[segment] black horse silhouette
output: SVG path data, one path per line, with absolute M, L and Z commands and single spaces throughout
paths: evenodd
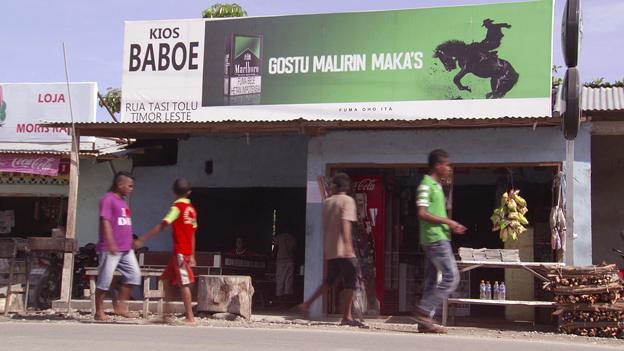
M 472 91 L 470 87 L 464 85 L 460 82 L 464 76 L 471 73 L 481 78 L 490 78 L 491 88 L 491 92 L 486 94 L 486 98 L 502 98 L 514 87 L 518 80 L 519 75 L 508 61 L 499 58 L 497 52 L 492 50 L 499 47 L 503 36 L 502 32 L 502 28 L 510 28 L 511 26 L 507 24 L 495 24 L 490 19 L 486 19 L 483 24 L 488 30 L 486 37 L 482 42 L 467 44 L 465 42 L 457 40 L 450 40 L 439 45 L 435 50 L 433 57 L 439 59 L 443 64 L 446 70 L 450 72 L 454 70 L 459 66 L 460 72 L 455 76 L 453 81 L 459 90 Z

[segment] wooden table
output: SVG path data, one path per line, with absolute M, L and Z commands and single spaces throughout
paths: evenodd
M 457 261 L 459 272 L 466 272 L 474 269 L 481 268 L 519 269 L 524 269 L 543 281 L 550 281 L 544 275 L 544 271 L 556 268 L 564 267 L 565 263 L 537 262 L 505 262 L 483 261 Z M 472 304 L 487 305 L 510 306 L 551 307 L 555 307 L 555 303 L 550 301 L 527 301 L 505 300 L 491 300 L 463 298 L 448 298 L 443 303 L 442 325 L 447 325 L 449 305 L 456 304 Z
M 141 274 L 143 281 L 143 318 L 148 318 L 149 312 L 149 303 L 151 298 L 156 299 L 158 304 L 157 311 L 158 315 L 162 315 L 163 311 L 164 287 L 163 283 L 159 278 L 157 289 L 150 289 L 150 279 L 153 277 L 160 277 L 165 269 L 151 268 L 141 268 Z M 87 268 L 86 273 L 90 281 L 90 290 L 91 314 L 95 315 L 95 303 L 96 281 L 98 273 L 97 268 Z M 121 273 L 115 271 L 114 276 L 121 276 Z

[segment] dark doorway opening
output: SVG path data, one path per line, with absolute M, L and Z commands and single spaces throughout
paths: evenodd
M 235 248 L 236 239 L 242 236 L 248 248 L 255 255 L 266 258 L 267 264 L 262 278 L 253 277 L 257 294 L 261 299 L 259 307 L 271 307 L 273 303 L 275 283 L 275 261 L 273 257 L 273 238 L 278 232 L 289 232 L 296 239 L 295 261 L 294 293 L 289 302 L 293 304 L 303 300 L 303 278 L 300 267 L 305 263 L 305 242 L 306 188 L 262 188 L 194 188 L 191 195 L 192 202 L 196 208 L 198 217 L 198 230 L 196 234 L 196 250 L 229 253 Z

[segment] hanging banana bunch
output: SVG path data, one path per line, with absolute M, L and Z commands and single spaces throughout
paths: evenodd
M 500 207 L 495 209 L 491 218 L 490 218 L 493 224 L 492 232 L 500 232 L 500 237 L 503 242 L 505 242 L 510 239 L 517 240 L 517 236 L 527 231 L 526 227 L 529 223 L 524 215 L 528 212 L 526 200 L 519 196 L 519 190 L 512 189 L 502 195 Z

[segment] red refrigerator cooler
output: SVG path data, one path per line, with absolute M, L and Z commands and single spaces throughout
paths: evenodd
M 386 302 L 384 297 L 385 283 L 386 259 L 387 205 L 387 197 L 383 177 L 378 175 L 370 176 L 352 176 L 354 196 L 357 205 L 358 223 L 356 232 L 360 238 L 355 238 L 360 264 L 366 285 L 369 312 L 372 308 L 383 315 L 386 310 Z

